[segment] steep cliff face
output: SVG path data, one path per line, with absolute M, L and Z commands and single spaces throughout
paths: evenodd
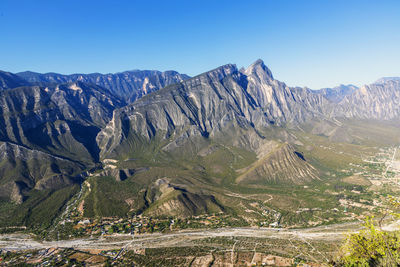
M 120 107 L 124 104 L 120 100 L 107 90 L 101 87 L 78 82 L 73 83 L 57 85 L 51 95 L 51 101 L 55 103 L 65 120 L 78 120 L 83 124 L 94 125 L 100 127 L 104 127 L 112 117 L 112 111 L 116 108 Z
M 50 87 L 31 86 L 11 89 L 0 92 L 0 141 L 12 142 L 29 148 L 42 150 L 57 155 L 85 162 L 90 162 L 97 159 L 97 146 L 94 141 L 97 133 L 111 118 L 113 109 L 121 106 L 121 102 L 103 89 L 96 86 L 90 86 L 80 83 L 72 83 Z
M 258 107 L 262 109 L 264 113 L 264 116 L 270 119 L 272 123 L 276 122 L 280 125 L 291 123 L 297 124 L 316 117 L 320 117 L 325 112 L 325 108 L 329 105 L 329 101 L 324 97 L 318 94 L 315 94 L 310 90 L 306 88 L 298 88 L 300 87 L 291 88 L 282 82 L 274 79 L 271 72 L 264 64 L 262 60 L 258 60 L 244 71 L 247 81 L 247 90 L 256 102 Z
M 369 118 L 390 120 L 398 117 L 398 99 L 399 81 L 393 78 L 386 78 L 374 84 L 359 89 L 352 85 L 314 91 L 304 88 L 290 88 L 283 83 L 274 79 L 272 73 L 260 59 L 246 69 L 239 71 L 235 65 L 229 64 L 190 79 L 176 72 L 140 71 L 132 71 L 113 74 L 84 74 L 62 75 L 54 73 L 42 74 L 27 72 L 16 75 L 8 74 L 3 75 L 16 82 L 11 86 L 27 83 L 56 84 L 51 86 L 31 86 L 24 89 L 12 90 L 4 95 L 10 95 L 9 100 L 3 99 L 3 115 L 0 122 L 5 126 L 0 129 L 2 140 L 10 141 L 32 147 L 31 136 L 38 136 L 38 126 L 41 132 L 47 132 L 39 145 L 61 143 L 54 148 L 47 147 L 47 151 L 57 154 L 59 149 L 65 149 L 71 141 L 77 154 L 98 158 L 97 143 L 101 149 L 101 156 L 132 150 L 132 143 L 152 140 L 156 137 L 166 141 L 163 150 L 170 151 L 178 149 L 188 143 L 201 144 L 201 140 L 208 139 L 220 140 L 229 135 L 231 143 L 254 150 L 263 142 L 265 132 L 271 127 L 289 127 L 314 120 L 320 120 L 336 118 Z M 137 102 L 116 110 L 125 105 L 118 98 L 132 101 L 151 93 Z M 79 81 L 74 83 L 60 84 L 61 82 Z M 89 134 L 86 138 L 82 136 L 85 131 Z M 94 137 L 102 129 L 95 142 Z M 56 136 L 64 136 L 61 140 Z M 157 92 L 162 87 L 166 87 Z
M 183 80 L 188 77 L 175 72 L 141 71 L 134 71 L 116 74 L 102 75 L 98 74 L 88 75 L 72 75 L 68 76 L 51 73 L 45 75 L 27 72 L 16 75 L 5 72 L 0 72 L 0 88 L 5 90 L 0 91 L 0 141 L 5 141 L 2 146 L 2 157 L 0 165 L 0 198 L 10 200 L 16 203 L 22 203 L 31 190 L 59 189 L 79 181 L 75 178 L 85 170 L 94 166 L 98 161 L 99 151 L 95 138 L 100 129 L 106 125 L 112 117 L 113 110 L 126 104 L 124 99 L 133 101 L 137 98 L 154 91 L 171 83 Z
M 400 118 L 400 80 L 392 79 L 388 79 L 370 85 L 366 85 L 355 91 L 351 94 L 344 97 L 342 101 L 334 108 L 330 115 L 333 117 L 341 117 L 357 119 L 368 119 L 391 120 Z
M 107 90 L 97 86 L 77 82 L 46 87 L 38 86 L 28 86 L 0 91 L 0 141 L 2 141 L 0 148 L 0 197 L 10 199 L 17 203 L 22 202 L 26 193 L 33 189 L 41 190 L 46 189 L 59 189 L 78 181 L 75 177 L 98 161 L 98 148 L 94 138 L 100 130 L 111 118 L 113 110 L 122 105 L 121 101 L 115 97 Z
M 137 70 L 111 74 L 101 74 L 97 73 L 87 74 L 79 74 L 65 75 L 54 73 L 49 73 L 43 74 L 31 72 L 23 72 L 16 74 L 20 77 L 31 83 L 48 83 L 55 84 L 75 82 L 79 81 L 84 83 L 96 85 L 103 87 L 111 91 L 115 95 L 128 102 L 132 102 L 145 95 L 151 93 L 171 84 L 177 83 L 189 78 L 189 76 L 173 71 L 167 71 L 163 72 L 157 71 L 144 71 Z
M 250 97 L 242 92 L 243 88 L 238 84 L 241 75 L 234 65 L 226 65 L 178 84 L 167 87 L 153 94 L 147 96 L 128 106 L 114 112 L 113 119 L 99 135 L 97 139 L 105 154 L 107 150 L 118 149 L 119 145 L 135 134 L 149 141 L 157 135 L 164 139 L 174 136 L 175 141 L 183 142 L 189 138 L 213 136 L 218 129 L 222 130 L 230 123 L 236 122 L 245 127 L 251 127 L 244 117 L 254 110 L 247 109 L 249 102 L 253 102 Z
M 287 87 L 284 83 L 274 80 L 271 73 L 260 59 L 243 72 L 238 71 L 235 65 L 229 64 L 174 85 L 165 88 L 153 94 L 147 96 L 130 105 L 115 111 L 112 120 L 98 135 L 97 140 L 102 150 L 102 156 L 114 151 L 120 151 L 119 147 L 127 148 L 130 138 L 139 136 L 147 140 L 157 137 L 170 140 L 163 149 L 171 150 L 183 146 L 189 138 L 201 138 L 220 139 L 228 135 L 232 137 L 232 133 L 239 134 L 232 141 L 239 139 L 241 134 L 251 139 L 244 143 L 251 150 L 255 150 L 263 138 L 261 132 L 272 125 L 279 126 L 286 124 L 297 124 L 321 115 L 328 100 L 321 95 L 313 94 L 309 89 L 293 88 Z

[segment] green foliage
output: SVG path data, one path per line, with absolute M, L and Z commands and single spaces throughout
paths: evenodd
M 347 239 L 341 250 L 341 256 L 337 263 L 340 266 L 398 266 L 400 263 L 400 234 L 397 232 L 388 232 L 377 229 L 374 225 L 372 218 L 368 218 L 365 222 L 364 227 L 366 228 L 357 233 L 350 234 Z
M 126 204 L 125 199 L 133 197 L 140 198 L 138 193 L 139 187 L 135 182 L 129 179 L 118 183 L 113 177 L 97 177 L 88 180 L 91 185 L 91 191 L 85 199 L 84 216 L 87 217 L 107 217 L 111 216 L 122 217 L 126 217 L 130 207 Z
M 18 205 L 0 201 L 0 227 L 19 226 L 26 226 L 29 228 L 42 230 L 49 227 L 57 216 L 61 213 L 67 202 L 73 195 L 77 193 L 79 189 L 79 185 L 72 185 L 56 191 L 48 190 L 33 190 L 27 194 L 27 199 L 22 204 Z

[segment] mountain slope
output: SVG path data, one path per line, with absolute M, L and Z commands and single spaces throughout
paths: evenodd
M 389 81 L 400 81 L 400 77 L 383 77 L 374 82 L 376 84 L 381 84 L 385 83 Z
M 158 179 L 152 184 L 147 192 L 145 197 L 149 206 L 144 213 L 153 216 L 166 216 L 187 217 L 204 213 L 214 213 L 222 211 L 223 209 L 216 201 L 214 197 L 210 195 L 207 195 L 190 192 L 185 189 L 181 188 L 170 183 L 165 179 Z
M 388 80 L 381 83 L 376 83 L 364 86 L 343 98 L 343 100 L 336 105 L 330 115 L 333 117 L 340 117 L 362 119 L 372 119 L 391 120 L 400 118 L 400 80 Z
M 375 128 L 367 130 L 361 121 L 395 121 L 399 118 L 400 84 L 396 79 L 388 79 L 360 88 L 349 86 L 314 91 L 306 88 L 292 88 L 274 78 L 271 72 L 260 59 L 245 69 L 238 70 L 234 64 L 228 64 L 192 78 L 173 72 L 134 71 L 115 74 L 64 75 L 54 74 L 19 73 L 30 85 L 0 91 L 0 170 L 0 211 L 8 200 L 30 209 L 36 195 L 45 200 L 50 193 L 54 198 L 65 189 L 65 195 L 54 209 L 58 210 L 78 188 L 83 176 L 88 175 L 89 192 L 83 196 L 83 214 L 88 217 L 123 216 L 133 212 L 151 216 L 177 216 L 187 217 L 200 214 L 224 212 L 246 216 L 263 216 L 263 209 L 251 215 L 246 214 L 262 202 L 281 208 L 279 198 L 285 194 L 285 201 L 305 202 L 287 197 L 286 187 L 294 190 L 318 183 L 335 172 L 340 163 L 330 165 L 329 158 L 322 158 L 318 153 L 326 148 L 326 144 L 315 145 L 313 140 L 359 144 L 388 136 L 395 140 L 398 130 L 394 127 L 385 135 Z M 253 192 L 257 197 L 253 198 L 241 192 Z
M 29 85 L 29 83 L 23 79 L 16 75 L 9 72 L 0 71 L 0 89 L 8 89 L 22 86 Z
M 98 159 L 98 148 L 94 138 L 100 130 L 111 118 L 113 110 L 123 104 L 107 90 L 99 87 L 78 82 L 47 87 L 35 86 L 28 86 L 5 90 L 0 92 L 0 141 L 3 141 L 0 151 L 0 197 L 13 200 L 19 204 L 31 190 L 55 190 L 80 182 L 79 175 L 86 169 L 94 167 Z
M 171 84 L 177 83 L 189 78 L 189 76 L 173 71 L 167 71 L 163 72 L 157 71 L 144 71 L 137 70 L 111 74 L 102 74 L 98 73 L 86 74 L 77 74 L 65 75 L 54 73 L 48 73 L 42 74 L 28 71 L 17 73 L 18 76 L 32 83 L 49 84 L 57 84 L 75 82 L 77 81 L 100 86 L 110 90 L 115 95 L 128 102 L 132 102 L 141 97 Z
M 324 88 L 319 90 L 315 90 L 314 92 L 322 95 L 332 102 L 337 103 L 341 101 L 344 97 L 351 94 L 358 89 L 358 87 L 350 84 L 349 85 L 345 85 L 341 85 L 333 88 Z
M 120 151 L 132 149 L 132 139 L 142 138 L 148 142 L 157 137 L 168 142 L 162 149 L 169 151 L 182 147 L 189 141 L 199 142 L 207 139 L 226 140 L 226 135 L 231 137 L 228 142 L 255 151 L 264 138 L 262 132 L 272 126 L 282 126 L 286 124 L 297 124 L 309 119 L 320 116 L 327 101 L 324 97 L 313 93 L 309 90 L 298 88 L 289 88 L 284 83 L 274 80 L 262 61 L 257 61 L 243 73 L 238 71 L 235 65 L 226 65 L 183 82 L 165 88 L 153 94 L 146 96 L 134 103 L 114 112 L 113 118 L 107 126 L 99 133 L 97 140 L 104 156 L 110 153 L 121 155 Z
M 320 118 L 330 102 L 324 97 L 304 88 L 290 88 L 283 83 L 275 80 L 267 67 L 259 60 L 243 71 L 239 71 L 235 65 L 228 64 L 177 84 L 171 85 L 144 97 L 129 105 L 114 111 L 112 120 L 101 131 L 97 136 L 97 141 L 101 151 L 101 160 L 105 163 L 114 162 L 108 167 L 115 171 L 127 169 L 147 168 L 146 174 L 129 177 L 121 183 L 129 184 L 133 182 L 138 193 L 136 197 L 124 197 L 137 205 L 135 209 L 144 210 L 144 214 L 161 215 L 174 214 L 178 211 L 186 216 L 209 212 L 211 210 L 218 212 L 226 208 L 236 210 L 229 202 L 231 197 L 221 198 L 221 192 L 214 192 L 218 188 L 224 188 L 228 185 L 246 186 L 250 184 L 264 185 L 269 184 L 303 184 L 320 178 L 318 172 L 291 144 L 285 146 L 266 157 L 266 150 L 271 142 L 282 141 L 294 141 L 296 137 L 287 132 L 286 127 L 296 127 L 306 121 Z M 170 186 L 156 184 L 159 179 L 166 180 Z M 97 192 L 95 198 L 101 201 L 101 196 Z M 247 170 L 244 174 L 238 170 Z M 243 178 L 235 179 L 242 174 Z
M 88 163 L 98 158 L 97 146 L 94 141 L 97 133 L 111 118 L 113 109 L 122 105 L 120 101 L 102 88 L 95 86 L 89 86 L 82 83 L 73 83 L 52 87 L 45 87 L 35 86 L 14 88 L 0 92 L 0 140 L 12 142 L 29 148 L 42 150 L 53 154 Z
M 242 173 L 236 180 L 237 183 L 271 183 L 278 182 L 276 183 L 285 182 L 291 184 L 301 184 L 317 179 L 319 175 L 317 170 L 307 162 L 302 153 L 296 150 L 292 145 L 287 144 L 277 145 L 275 149 L 248 167 L 241 171 Z
M 49 189 L 53 190 L 62 188 L 68 185 L 79 182 L 79 174 L 85 167 L 81 164 L 64 159 L 36 150 L 26 149 L 28 148 L 5 142 L 0 142 L 0 199 L 7 199 L 17 203 L 22 203 L 26 193 L 33 189 L 42 190 Z

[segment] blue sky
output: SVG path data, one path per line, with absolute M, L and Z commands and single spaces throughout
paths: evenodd
M 232 0 L 140 1 L 40 0 L 0 0 L 0 69 L 13 72 L 28 70 L 40 72 L 79 73 L 99 72 L 104 73 L 136 69 L 176 70 L 193 76 L 227 63 L 236 63 L 238 67 L 247 66 L 260 57 L 277 78 L 292 86 L 307 86 L 314 89 L 350 83 L 359 85 L 370 83 L 383 76 L 400 76 L 400 1 L 338 0 L 268 0 L 238 1 Z

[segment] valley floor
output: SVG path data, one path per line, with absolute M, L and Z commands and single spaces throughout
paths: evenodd
M 196 260 L 192 258 L 192 262 L 197 261 L 207 261 L 212 256 L 215 260 L 220 258 L 221 264 L 250 266 L 265 261 L 269 258 L 276 266 L 280 261 L 282 266 L 291 266 L 294 260 L 312 263 L 327 263 L 333 258 L 343 239 L 350 232 L 359 230 L 362 224 L 357 222 L 302 229 L 289 230 L 285 229 L 247 228 L 225 228 L 201 230 L 186 230 L 165 234 L 159 233 L 135 235 L 121 234 L 107 235 L 69 240 L 51 241 L 37 241 L 32 236 L 25 234 L 5 234 L 0 236 L 0 249 L 3 255 L 9 255 L 8 259 L 14 259 L 16 264 L 20 259 L 24 262 L 34 262 L 31 258 L 49 261 L 57 255 L 57 259 L 81 253 L 89 258 L 102 257 L 104 261 L 120 263 L 125 262 L 142 263 L 138 266 L 151 266 L 151 261 L 158 262 L 168 259 L 183 260 L 183 266 L 206 266 L 201 264 L 186 265 L 188 257 L 201 257 Z M 396 229 L 393 227 L 388 225 L 388 229 Z M 17 259 L 9 256 L 18 255 Z M 86 266 L 93 266 L 87 262 Z

